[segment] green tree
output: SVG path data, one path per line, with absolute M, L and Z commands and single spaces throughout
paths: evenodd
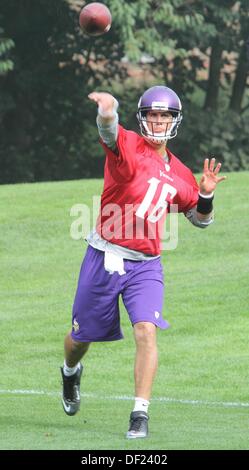
M 237 113 L 243 111 L 243 98 L 245 94 L 247 85 L 247 80 L 249 73 L 249 33 L 248 29 L 249 19 L 249 10 L 247 1 L 244 0 L 240 2 L 239 9 L 239 15 L 237 23 L 236 36 L 237 41 L 238 59 L 237 68 L 233 85 L 232 93 L 230 103 L 230 110 L 231 110 Z
M 5 38 L 0 36 L 0 75 L 5 75 L 8 71 L 13 70 L 14 64 L 12 60 L 8 58 L 8 52 L 14 47 L 14 43 L 11 39 Z M 0 28 L 0 35 L 2 35 L 4 30 Z
M 89 141 L 92 132 L 88 124 L 95 110 L 86 106 L 87 95 L 91 88 L 90 80 L 101 81 L 99 76 L 94 77 L 90 65 L 84 63 L 84 53 L 89 53 L 91 46 L 89 39 L 84 38 L 78 26 L 78 11 L 73 10 L 67 0 L 9 0 L 1 4 L 1 13 L 6 34 L 16 44 L 11 55 L 16 67 L 6 75 L 0 78 L 0 94 L 4 99 L 1 110 L 0 149 L 1 169 L 0 178 L 1 182 L 27 181 L 70 178 L 92 175 L 94 166 L 98 169 L 101 156 L 101 149 L 93 150 Z M 92 149 L 91 159 L 89 159 L 89 150 Z M 94 117 L 92 117 L 92 126 L 94 126 Z
M 1 76 L 5 75 L 8 71 L 13 70 L 14 63 L 13 62 L 9 57 L 9 53 L 12 48 L 14 47 L 14 43 L 13 40 L 4 36 L 4 29 L 0 26 L 0 76 Z M 2 17 L 0 14 L 0 24 L 2 23 Z
M 0 182 L 30 181 L 101 176 L 103 171 L 103 151 L 99 145 L 95 122 L 96 108 L 87 98 L 88 93 L 94 89 L 110 91 L 116 95 L 120 102 L 121 121 L 130 126 L 135 124 L 134 112 L 139 96 L 148 85 L 156 83 L 164 83 L 174 88 L 181 97 L 184 108 L 184 120 L 177 139 L 169 143 L 173 150 L 179 153 L 194 170 L 199 170 L 204 155 L 213 153 L 224 162 L 224 169 L 248 168 L 246 126 L 248 113 L 247 96 L 248 62 L 246 54 L 246 42 L 248 19 L 247 1 L 200 0 L 108 0 L 104 2 L 109 6 L 113 17 L 112 29 L 107 34 L 94 38 L 85 35 L 79 28 L 78 15 L 83 2 L 76 0 L 8 0 L 1 2 L 1 24 L 4 30 L 0 37 L 0 66 L 4 63 L 4 74 L 0 75 Z M 132 72 L 139 67 L 145 74 L 133 80 Z M 234 73 L 227 73 L 223 66 L 233 67 Z M 149 57 L 150 61 L 145 64 L 142 59 Z
M 132 61 L 138 61 L 145 52 L 154 59 L 150 67 L 146 66 L 147 78 L 144 84 L 163 82 L 175 89 L 180 95 L 183 101 L 185 118 L 178 138 L 170 143 L 173 149 L 185 156 L 186 160 L 195 170 L 199 169 L 204 155 L 215 154 L 224 164 L 225 170 L 244 168 L 249 168 L 247 152 L 245 117 L 240 115 L 243 96 L 246 96 L 246 86 L 248 74 L 248 59 L 246 59 L 246 36 L 248 36 L 248 6 L 246 1 L 227 0 L 203 2 L 205 0 L 141 1 L 136 2 L 128 1 L 125 6 L 125 16 L 130 20 L 122 23 L 121 19 L 123 8 L 122 2 L 115 6 L 120 17 L 120 25 L 126 53 Z M 235 71 L 232 75 L 234 54 L 238 55 Z M 229 73 L 224 72 L 224 65 L 231 68 Z M 188 143 L 186 155 L 186 141 Z M 234 116 L 229 109 L 235 112 Z M 249 108 L 245 104 L 244 109 Z

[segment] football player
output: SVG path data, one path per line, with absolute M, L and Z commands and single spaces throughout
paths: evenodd
M 81 269 L 72 313 L 72 329 L 65 339 L 65 357 L 64 366 L 61 370 L 63 381 L 63 396 L 62 401 L 65 412 L 69 415 L 74 415 L 80 408 L 80 381 L 83 368 L 80 361 L 88 349 L 91 342 L 104 341 L 114 341 L 122 338 L 119 314 L 118 300 L 121 295 L 133 328 L 136 348 L 134 373 L 135 379 L 135 404 L 130 416 L 129 430 L 126 435 L 128 439 L 141 438 L 148 436 L 148 409 L 158 361 L 156 334 L 157 328 L 166 329 L 169 325 L 163 317 L 163 271 L 160 259 L 160 243 L 163 224 L 172 203 L 178 206 L 178 212 L 183 212 L 193 225 L 204 229 L 213 222 L 213 195 L 217 184 L 226 178 L 219 175 L 221 164 L 215 164 L 215 159 L 205 159 L 202 177 L 198 185 L 192 173 L 167 147 L 167 142 L 176 136 L 182 119 L 182 107 L 180 99 L 173 90 L 165 86 L 152 86 L 139 99 L 137 114 L 141 135 L 126 129 L 119 124 L 117 109 L 119 104 L 111 94 L 102 92 L 92 92 L 88 98 L 98 105 L 97 123 L 102 145 L 106 153 L 106 160 L 104 174 L 104 187 L 101 199 L 101 208 L 96 228 L 87 237 L 88 247 Z

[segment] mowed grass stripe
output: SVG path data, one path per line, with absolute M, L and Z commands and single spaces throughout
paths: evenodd
M 178 399 L 170 397 L 153 397 L 150 402 L 154 402 L 179 403 L 189 405 L 211 406 L 226 407 L 249 407 L 249 403 L 225 402 L 212 402 L 190 399 Z M 61 392 L 50 391 L 34 390 L 0 390 L 0 394 L 7 395 L 33 395 L 56 396 L 61 396 Z M 109 396 L 105 395 L 103 396 L 96 394 L 92 394 L 82 393 L 80 394 L 83 399 L 104 400 L 132 401 L 135 397 L 122 395 L 120 396 L 115 395 Z

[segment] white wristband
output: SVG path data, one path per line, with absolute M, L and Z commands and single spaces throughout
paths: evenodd
M 213 192 L 209 194 L 205 194 L 205 195 L 200 192 L 197 194 L 203 198 L 208 199 L 212 198 L 214 196 L 214 192 Z

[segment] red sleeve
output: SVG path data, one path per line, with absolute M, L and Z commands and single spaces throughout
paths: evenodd
M 128 131 L 119 124 L 118 128 L 117 149 L 116 152 L 107 147 L 105 143 L 101 139 L 101 143 L 106 153 L 107 159 L 107 163 L 109 170 L 113 177 L 117 181 L 130 180 L 134 175 L 136 167 L 136 151 L 138 135 L 132 131 Z
M 185 213 L 189 211 L 192 208 L 197 205 L 199 194 L 198 195 L 199 189 L 197 188 L 193 187 L 190 189 L 189 187 L 188 192 L 188 197 L 186 201 L 186 203 L 179 212 L 183 212 Z
M 197 182 L 191 170 L 178 158 L 167 148 L 167 153 L 170 159 L 174 174 L 177 179 L 177 193 L 175 197 L 173 202 L 178 205 L 178 212 L 186 213 L 197 204 L 199 196 L 199 187 Z
M 199 195 L 199 187 L 197 182 L 192 172 L 186 167 L 185 166 L 184 171 L 184 172 L 181 179 L 182 179 L 182 183 L 180 192 L 178 196 L 178 208 L 179 212 L 181 212 L 185 213 L 196 205 L 198 201 Z

